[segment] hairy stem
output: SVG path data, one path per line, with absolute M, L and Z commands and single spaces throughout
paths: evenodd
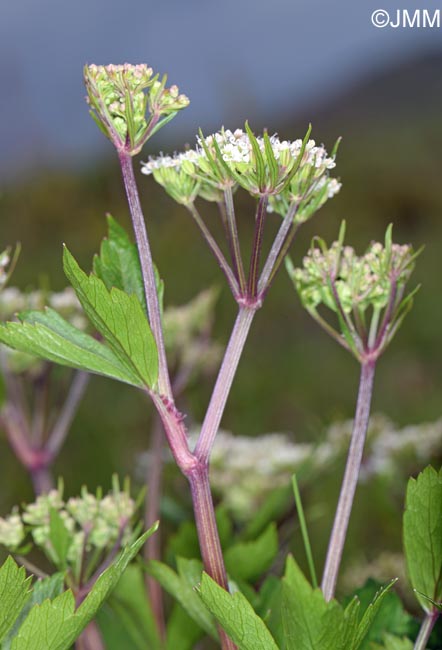
M 252 322 L 256 311 L 256 307 L 246 307 L 240 306 L 239 310 L 215 385 L 198 440 L 195 450 L 195 455 L 204 465 L 208 462 L 213 445 L 222 417 L 228 397 Z
M 256 212 L 255 223 L 255 229 L 253 245 L 249 271 L 248 288 L 248 295 L 251 297 L 256 297 L 258 285 L 258 275 L 263 239 L 264 228 L 268 199 L 268 195 L 264 195 L 259 198 Z
M 209 479 L 209 469 L 207 464 L 199 463 L 192 472 L 187 474 L 191 489 L 195 519 L 200 547 L 205 571 L 221 586 L 228 591 L 227 577 L 216 521 Z M 223 630 L 219 628 L 222 650 L 234 650 L 236 647 Z
M 119 158 L 136 240 L 140 260 L 150 325 L 157 345 L 159 360 L 159 377 L 158 381 L 160 393 L 172 400 L 172 394 L 166 356 L 161 319 L 161 314 L 156 285 L 154 267 L 144 217 L 141 206 L 134 172 L 132 156 L 124 150 L 118 150 Z
M 375 361 L 369 360 L 362 363 L 356 411 L 351 440 L 344 477 L 341 488 L 338 504 L 328 548 L 325 566 L 321 585 L 324 596 L 327 601 L 331 600 L 334 596 L 340 566 L 349 522 L 363 454 L 363 450 L 368 426 L 375 369 Z
M 430 637 L 435 624 L 440 614 L 439 610 L 435 609 L 427 614 L 423 622 L 414 646 L 414 650 L 426 650 L 428 641 Z

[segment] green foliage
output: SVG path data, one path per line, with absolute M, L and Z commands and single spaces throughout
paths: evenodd
M 46 599 L 40 604 L 34 605 L 25 619 L 11 645 L 11 650 L 68 650 L 82 631 L 94 617 L 102 604 L 108 597 L 117 584 L 129 563 L 136 555 L 149 536 L 153 533 L 157 527 L 153 527 L 132 544 L 125 549 L 114 563 L 102 573 L 81 605 L 76 610 L 74 597 L 71 591 L 67 591 L 52 600 Z
M 94 274 L 103 281 L 109 291 L 114 287 L 119 289 L 130 295 L 135 294 L 146 311 L 146 302 L 142 275 L 137 248 L 126 232 L 111 215 L 107 215 L 108 236 L 102 240 L 99 255 L 94 256 L 93 267 Z
M 20 314 L 21 323 L 9 322 L 0 325 L 0 341 L 5 344 L 20 351 L 63 365 L 103 375 L 133 385 L 140 386 L 141 382 L 137 375 L 127 368 L 110 349 L 92 337 L 77 329 L 48 307 L 44 312 L 28 311 Z
M 409 632 L 413 621 L 412 617 L 406 612 L 399 596 L 392 590 L 385 595 L 382 605 L 374 619 L 364 642 L 362 643 L 361 650 L 370 650 L 372 641 L 380 642 L 386 633 L 397 635 L 404 635 Z M 368 580 L 364 586 L 353 594 L 357 597 L 361 604 L 362 609 L 367 608 L 381 588 L 381 585 L 373 580 Z
M 189 616 L 207 633 L 214 638 L 217 638 L 217 631 L 212 617 L 203 604 L 195 591 L 195 586 L 200 582 L 202 570 L 201 562 L 197 560 L 190 560 L 182 558 L 177 558 L 177 572 L 161 562 L 153 561 L 149 562 L 147 569 L 148 573 L 154 577 L 168 593 L 172 595 L 180 604 Z
M 408 483 L 403 524 L 404 547 L 408 572 L 410 580 L 420 604 L 426 612 L 431 611 L 434 603 L 439 604 L 442 600 L 442 469 L 438 472 L 429 465 L 416 479 L 411 478 Z
M 19 568 L 12 558 L 8 557 L 0 569 L 0 642 L 4 640 L 13 626 L 30 596 L 30 578 L 26 578 L 25 568 Z
M 85 312 L 99 333 L 103 336 L 114 353 L 127 370 L 137 379 L 138 383 L 152 388 L 156 384 L 158 373 L 158 357 L 155 342 L 145 312 L 136 295 L 129 295 L 117 288 L 113 288 L 109 291 L 102 280 L 92 274 L 88 276 L 82 271 L 69 251 L 65 247 L 63 260 L 66 275 L 72 285 Z
M 229 547 L 225 553 L 225 562 L 228 573 L 236 580 L 242 580 L 253 582 L 266 572 L 270 567 L 278 552 L 278 538 L 275 524 L 270 524 L 264 532 L 255 540 L 246 542 L 239 542 Z
M 393 582 L 375 595 L 374 599 L 361 616 L 360 611 L 360 601 L 356 598 L 352 599 L 345 609 L 335 600 L 326 603 L 321 590 L 312 588 L 293 559 L 289 556 L 283 583 L 282 617 L 286 650 L 315 650 L 319 648 L 323 650 L 359 650 L 367 636 L 378 612 Z
M 370 644 L 370 650 L 413 650 L 413 644 L 410 640 L 405 637 L 401 638 L 388 634 L 386 634 L 383 639 L 383 644 L 381 645 L 376 643 Z
M 98 618 L 105 640 L 107 650 L 119 650 L 123 647 L 129 647 L 135 650 L 160 650 L 161 644 L 153 615 L 146 593 L 144 581 L 144 573 L 140 567 L 133 564 L 126 569 L 106 605 L 100 613 Z
M 201 581 L 200 594 L 203 602 L 216 618 L 230 637 L 238 646 L 239 650 L 278 650 L 276 643 L 262 619 L 257 615 L 248 601 L 239 591 L 231 595 L 214 582 L 208 575 L 204 573 Z

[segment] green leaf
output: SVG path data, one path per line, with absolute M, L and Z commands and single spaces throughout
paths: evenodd
M 150 650 L 158 650 L 162 647 L 151 607 L 146 594 L 143 571 L 140 566 L 130 565 L 124 573 L 108 602 L 108 606 L 113 613 L 110 618 L 118 619 L 127 633 L 131 648 L 142 650 L 146 648 Z
M 47 578 L 36 580 L 32 586 L 32 591 L 28 599 L 22 609 L 13 627 L 1 644 L 1 650 L 10 650 L 12 641 L 29 612 L 35 604 L 40 604 L 47 599 L 53 599 L 61 594 L 64 588 L 64 573 L 56 573 Z
M 207 575 L 203 573 L 200 590 L 200 594 L 203 601 L 208 608 L 217 619 L 223 628 L 240 650 L 279 650 L 270 632 L 261 618 L 257 615 L 248 601 L 239 591 L 231 595 L 221 587 Z
M 43 312 L 29 311 L 20 314 L 21 323 L 9 322 L 0 325 L 0 341 L 13 348 L 59 364 L 99 374 L 140 387 L 142 383 L 137 375 L 123 364 L 115 354 L 104 345 L 90 336 L 78 330 L 51 309 L 47 308 Z
M 380 642 L 386 632 L 387 633 L 398 635 L 403 635 L 409 632 L 413 622 L 413 618 L 406 612 L 402 603 L 398 595 L 391 589 L 385 596 L 383 600 L 382 606 L 376 614 L 373 620 L 368 633 L 361 646 L 361 650 L 369 650 L 371 647 L 370 642 Z M 366 609 L 373 600 L 381 587 L 376 581 L 369 579 L 362 588 L 358 589 L 354 594 L 360 600 L 362 609 Z
M 383 644 L 381 645 L 373 643 L 370 647 L 370 650 L 413 650 L 414 644 L 409 639 L 396 637 L 390 634 L 386 634 L 383 639 Z
M 52 559 L 59 570 L 64 570 L 67 566 L 67 555 L 72 541 L 72 537 L 57 509 L 51 508 L 50 513 L 49 538 L 52 549 Z
M 155 561 L 150 561 L 146 567 L 149 574 L 153 576 L 162 586 L 171 595 L 178 601 L 192 619 L 205 631 L 211 636 L 216 639 L 218 636 L 215 624 L 212 617 L 203 604 L 195 591 L 195 586 L 200 580 L 202 569 L 201 563 L 196 560 L 188 560 L 181 557 L 178 561 L 178 574 L 165 564 Z M 196 581 L 193 579 L 197 576 Z
M 143 280 L 137 247 L 130 239 L 126 232 L 111 215 L 107 215 L 108 237 L 102 240 L 99 255 L 94 256 L 93 267 L 94 273 L 103 281 L 109 291 L 113 286 L 130 295 L 135 294 L 146 311 L 146 304 Z
M 321 591 L 317 589 L 313 590 L 292 557 L 288 557 L 283 584 L 282 618 L 287 650 L 345 650 L 349 647 L 344 645 L 345 629 L 344 612 L 336 601 L 326 602 Z
M 225 553 L 225 562 L 228 573 L 236 580 L 244 580 L 253 582 L 266 572 L 270 567 L 278 552 L 278 538 L 275 524 L 270 524 L 267 528 L 256 540 L 247 542 L 242 542 L 232 545 Z
M 434 601 L 440 602 L 442 598 L 442 469 L 439 473 L 431 467 L 427 467 L 416 479 L 411 478 L 408 483 L 403 524 L 404 546 L 408 573 L 412 586 L 423 609 L 427 612 L 432 610 L 431 603 L 422 594 Z
M 167 627 L 166 650 L 194 650 L 196 644 L 204 635 L 204 633 L 198 624 L 190 617 L 179 603 L 175 603 L 171 613 L 168 618 L 167 623 Z
M 156 524 L 135 542 L 124 550 L 113 564 L 102 573 L 86 598 L 77 610 L 75 610 L 75 600 L 71 591 L 67 591 L 53 600 L 46 600 L 40 605 L 35 605 L 31 610 L 13 641 L 11 646 L 12 650 L 68 650 L 82 631 L 94 617 L 100 607 L 117 584 L 128 564 L 133 559 L 147 539 L 157 529 Z
M 93 324 L 106 340 L 113 352 L 125 366 L 136 375 L 143 384 L 151 388 L 155 385 L 158 377 L 158 356 L 155 341 L 144 311 L 136 295 L 129 295 L 117 288 L 113 288 L 109 291 L 101 279 L 92 274 L 88 276 L 82 271 L 66 247 L 63 254 L 65 274 L 71 283 L 84 310 Z
M 384 601 L 390 590 L 397 580 L 395 578 L 387 585 L 379 590 L 375 595 L 373 600 L 365 611 L 358 628 L 353 645 L 354 650 L 360 647 L 370 631 Z
M 26 573 L 24 568 L 17 565 L 10 555 L 0 569 L 0 642 L 4 640 L 13 626 L 30 596 L 30 578 L 26 578 Z

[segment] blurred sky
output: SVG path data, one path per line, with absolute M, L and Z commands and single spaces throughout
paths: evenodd
M 416 1 L 354 0 L 164 0 L 157 2 L 146 0 L 12 0 L 2 0 L 0 10 L 0 171 L 4 179 L 14 170 L 35 165 L 84 160 L 87 155 L 106 150 L 106 143 L 86 113 L 81 72 L 84 63 L 146 62 L 160 73 L 168 72 L 170 81 L 191 97 L 191 106 L 168 127 L 166 137 L 173 146 L 191 140 L 199 125 L 208 130 L 223 124 L 234 128 L 249 117 L 272 128 L 271 119 L 276 115 L 286 114 L 294 117 L 311 105 L 326 101 L 333 95 L 370 74 L 423 52 L 441 48 L 442 28 L 397 29 L 373 27 L 370 17 L 374 9 L 383 8 L 387 10 L 425 8 L 432 12 L 439 6 L 435 0 Z

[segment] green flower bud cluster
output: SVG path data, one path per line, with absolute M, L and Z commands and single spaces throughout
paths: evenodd
M 90 65 L 84 67 L 84 78 L 88 95 L 87 100 L 91 108 L 91 114 L 100 128 L 118 149 L 124 149 L 132 154 L 138 153 L 151 135 L 174 116 L 176 112 L 189 105 L 189 99 L 184 95 L 180 94 L 177 86 L 165 87 L 167 76 L 160 81 L 157 75 L 153 76 L 153 70 L 145 64 L 132 65 L 127 63 L 123 65 L 110 65 L 104 66 Z
M 318 237 L 303 262 L 303 267 L 295 269 L 289 260 L 287 267 L 303 305 L 316 320 L 332 335 L 337 333 L 318 313 L 318 308 L 323 305 L 337 314 L 342 336 L 350 348 L 359 359 L 364 350 L 376 348 L 378 354 L 394 334 L 412 303 L 412 298 L 415 292 L 404 298 L 405 287 L 413 270 L 416 257 L 420 251 L 415 253 L 410 245 L 398 245 L 391 241 L 391 225 L 387 231 L 384 244 L 372 242 L 363 256 L 358 256 L 352 247 L 343 245 L 346 224 L 342 225 L 339 239 L 329 247 Z M 371 317 L 371 325 L 366 321 Z
M 11 514 L 4 518 L 0 518 L 0 544 L 13 551 L 20 547 L 24 540 L 26 534 L 23 522 L 19 514 L 15 510 Z
M 114 481 L 114 487 L 111 493 L 103 497 L 99 490 L 95 496 L 83 487 L 80 498 L 63 499 L 63 487 L 55 489 L 46 494 L 38 496 L 35 502 L 24 506 L 21 516 L 16 509 L 7 517 L 0 520 L 0 543 L 13 552 L 26 541 L 26 537 L 29 533 L 33 542 L 59 568 L 61 558 L 59 557 L 57 539 L 62 528 L 67 548 L 66 562 L 75 575 L 86 554 L 93 553 L 99 559 L 100 553 L 111 549 L 118 542 L 122 547 L 133 535 L 132 521 L 136 511 L 135 503 L 126 490 L 120 491 L 118 481 Z
M 310 130 L 304 140 L 282 141 L 275 135 L 270 137 L 266 132 L 256 138 L 246 123 L 246 130 L 237 129 L 233 132 L 225 129 L 206 137 L 201 134 L 197 141 L 196 148 L 170 156 L 151 157 L 142 167 L 142 172 L 147 175 L 151 174 L 176 201 L 185 205 L 193 202 L 197 196 L 209 201 L 221 201 L 226 187 L 242 187 L 254 196 L 269 196 L 269 210 L 285 215 L 292 205 L 296 206 L 298 220 L 305 220 L 327 200 L 339 191 L 340 185 L 337 179 L 329 179 L 329 171 L 335 167 L 334 153 L 330 157 L 324 148 L 308 138 Z

